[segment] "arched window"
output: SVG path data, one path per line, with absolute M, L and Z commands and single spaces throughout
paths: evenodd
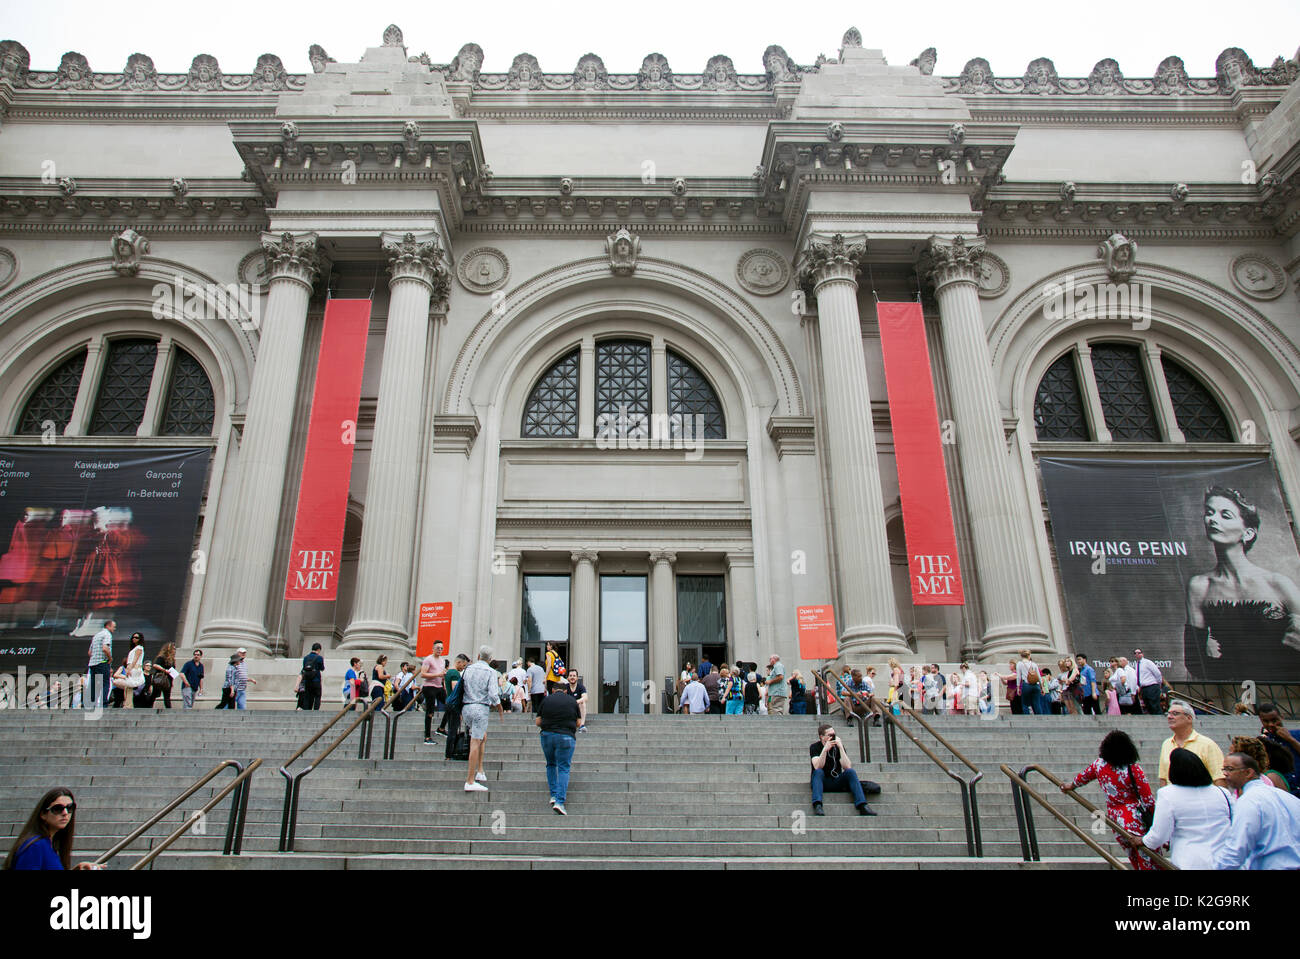
M 89 430 L 90 435 L 135 435 L 142 421 L 146 406 L 157 353 L 157 342 L 151 339 L 111 340 Z
M 32 393 L 25 407 L 17 428 L 17 433 L 21 435 L 38 435 L 44 432 L 42 423 L 53 422 L 58 433 L 62 433 L 66 428 L 72 416 L 85 365 L 87 351 L 82 349 L 53 370 Z
M 579 378 L 580 350 L 574 349 L 559 360 L 538 380 L 525 406 L 521 434 L 526 437 L 577 437 L 579 422 Z
M 160 433 L 164 435 L 206 435 L 212 432 L 215 416 L 215 402 L 211 384 L 203 368 L 195 358 L 183 350 L 175 348 L 171 376 L 167 391 L 163 417 Z
M 726 435 L 724 415 L 716 393 L 710 384 L 695 366 L 672 350 L 667 350 L 668 399 L 668 410 L 670 418 L 670 428 L 675 436 L 681 432 L 683 420 L 692 423 L 688 435 L 696 436 L 693 417 L 699 414 L 703 419 L 703 437 L 709 439 L 724 439 Z
M 1232 442 L 1235 438 L 1226 412 L 1200 378 L 1154 346 L 1104 342 L 1077 346 L 1053 362 L 1039 381 L 1034 403 L 1035 433 L 1039 441 L 1090 441 L 1098 438 L 1090 428 L 1086 412 L 1091 405 L 1095 420 L 1101 418 L 1112 441 L 1160 442 L 1171 439 L 1166 433 L 1181 434 L 1185 442 Z M 1093 377 L 1079 376 L 1090 362 Z M 1173 410 L 1172 423 L 1167 415 L 1157 416 L 1158 410 Z
M 596 343 L 596 381 L 595 418 L 598 423 L 603 415 L 611 422 L 618 420 L 621 415 L 631 418 L 640 415 L 648 418 L 651 412 L 651 383 L 650 346 L 648 342 L 632 340 L 609 340 Z
M 1142 368 L 1142 359 L 1138 347 L 1119 344 L 1101 344 L 1091 348 L 1093 368 L 1106 425 L 1114 440 L 1159 441 L 1161 437 L 1145 375 Z
M 1074 355 L 1072 351 L 1058 359 L 1050 366 L 1040 382 L 1035 399 L 1034 416 L 1037 435 L 1040 440 L 1088 440 L 1089 436 L 1078 379 L 1075 368 Z
M 1162 356 L 1162 364 L 1177 424 L 1188 442 L 1231 442 L 1233 438 L 1226 415 L 1211 393 L 1194 375 L 1170 358 Z

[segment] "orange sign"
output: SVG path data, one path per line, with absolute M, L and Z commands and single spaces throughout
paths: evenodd
M 442 642 L 444 654 L 449 650 L 451 628 L 452 602 L 421 604 L 417 636 L 417 655 L 422 658 L 432 654 L 434 642 Z
M 829 660 L 838 658 L 838 639 L 834 616 L 833 607 L 829 605 L 797 607 L 797 620 L 800 656 L 804 660 Z

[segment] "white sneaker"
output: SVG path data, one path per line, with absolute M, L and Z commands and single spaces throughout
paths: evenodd
M 480 770 L 475 776 L 476 782 L 486 782 L 487 780 L 485 774 Z
M 481 791 L 485 792 L 489 791 L 487 787 L 476 782 L 474 783 L 467 783 L 464 787 L 464 791 L 469 792 L 476 792 Z
M 554 797 L 551 797 L 549 801 L 549 805 L 553 808 L 558 804 Z

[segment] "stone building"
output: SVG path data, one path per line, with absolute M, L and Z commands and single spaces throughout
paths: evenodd
M 1023 647 L 1051 656 L 1074 647 L 1037 460 L 1046 452 L 1157 456 L 1245 450 L 1271 457 L 1286 504 L 1300 503 L 1300 349 L 1295 285 L 1300 278 L 1300 90 L 1295 59 L 1259 68 L 1238 48 L 1220 55 L 1213 77 L 1193 78 L 1177 56 L 1137 80 L 1103 58 L 1087 78 L 1060 78 L 1047 58 L 1008 79 L 977 58 L 952 77 L 935 76 L 935 50 L 895 66 L 849 29 L 836 58 L 799 66 L 777 45 L 736 65 L 725 55 L 684 71 L 651 53 L 636 74 L 612 74 L 594 53 L 562 73 L 521 53 L 504 75 L 480 72 L 484 52 L 470 42 L 446 66 L 408 48 L 396 26 L 352 63 L 311 47 L 312 74 L 292 75 L 269 53 L 250 74 L 228 74 L 206 54 L 185 74 L 162 74 L 140 53 L 119 72 L 95 72 L 77 52 L 42 71 L 15 40 L 0 44 L 0 393 L 5 447 L 42 444 L 42 422 L 56 423 L 54 445 L 145 448 L 210 445 L 211 463 L 175 637 L 182 648 L 249 649 L 261 672 L 289 675 L 303 649 L 320 640 L 328 657 L 410 657 L 420 604 L 451 601 L 453 651 L 491 644 L 504 661 L 556 638 L 608 709 L 640 710 L 640 683 L 676 674 L 683 659 L 765 662 L 772 651 L 797 667 L 796 607 L 832 604 L 845 661 L 1001 661 Z M 940 418 L 951 430 L 946 473 L 965 584 L 964 606 L 913 606 L 875 303 L 922 300 Z M 329 296 L 373 299 L 336 602 L 283 600 L 324 308 Z M 1147 321 L 1052 313 L 1050 297 L 1070 284 L 1141 284 Z

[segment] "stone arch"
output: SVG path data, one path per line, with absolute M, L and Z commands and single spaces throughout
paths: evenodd
M 566 264 L 538 275 L 511 291 L 495 309 L 487 311 L 470 333 L 453 362 L 439 410 L 441 414 L 470 413 L 472 406 L 501 398 L 503 369 L 488 370 L 498 359 L 505 340 L 524 328 L 528 346 L 521 352 L 517 343 L 505 348 L 512 356 L 505 364 L 513 373 L 540 345 L 563 328 L 598 315 L 638 314 L 674 325 L 696 341 L 706 345 L 731 378 L 745 406 L 767 403 L 776 415 L 807 415 L 805 397 L 791 358 L 772 326 L 738 294 L 703 273 L 672 262 L 648 258 L 639 259 L 635 275 L 631 279 L 611 276 L 607 258 L 595 257 Z M 678 299 L 676 306 L 655 299 L 666 292 Z M 562 314 L 560 318 L 541 316 L 549 304 Z
M 241 326 L 239 304 L 227 294 L 225 285 L 185 265 L 167 260 L 147 259 L 135 277 L 119 277 L 109 269 L 110 257 L 73 263 L 41 275 L 0 296 L 0 321 L 9 329 L 8 346 L 0 356 L 0 408 L 12 411 L 1 428 L 13 427 L 30 392 L 64 359 L 106 325 L 120 323 L 113 332 L 167 333 L 202 365 L 213 388 L 217 417 L 213 432 L 220 433 L 222 422 L 247 400 L 256 346 L 256 333 L 248 316 Z M 184 298 L 178 304 L 174 295 L 159 295 L 159 287 L 175 288 L 177 276 L 187 294 L 198 290 L 206 320 L 185 317 Z

